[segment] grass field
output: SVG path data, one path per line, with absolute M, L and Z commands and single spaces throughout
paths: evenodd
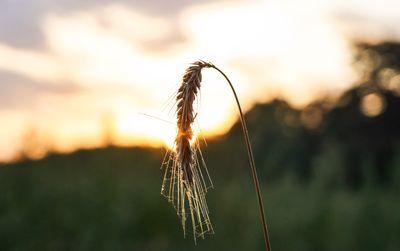
M 0 250 L 7 250 L 262 250 L 263 244 L 255 198 L 248 168 L 241 169 L 234 165 L 224 167 L 223 160 L 217 160 L 220 155 L 211 142 L 205 153 L 209 156 L 209 166 L 216 188 L 208 193 L 208 198 L 211 216 L 216 233 L 195 245 L 190 235 L 184 240 L 179 220 L 174 210 L 160 194 L 162 173 L 159 169 L 163 154 L 161 149 L 112 148 L 82 151 L 67 155 L 52 155 L 41 161 L 26 161 L 0 167 Z M 273 250 L 400 250 L 400 204 L 398 183 L 384 187 L 366 186 L 356 191 L 347 189 L 343 186 L 332 188 L 328 165 L 314 174 L 313 179 L 305 184 L 289 173 L 284 177 L 269 183 L 263 182 L 264 197 Z M 228 175 L 224 175 L 228 169 L 235 170 Z

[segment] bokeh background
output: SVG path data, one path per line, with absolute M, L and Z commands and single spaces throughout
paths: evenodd
M 215 71 L 204 69 L 202 90 L 197 102 L 198 128 L 204 155 L 215 187 L 207 196 L 215 233 L 195 245 L 190 235 L 184 239 L 179 220 L 173 208 L 160 194 L 162 177 L 161 162 L 175 137 L 174 97 L 184 70 L 193 61 L 200 59 L 213 62 L 231 78 L 244 108 L 261 181 L 273 250 L 400 250 L 400 27 L 400 3 L 394 0 L 334 1 L 241 1 L 151 1 L 0 0 L 0 250 L 263 250 L 263 243 L 255 194 L 234 100 L 228 86 Z

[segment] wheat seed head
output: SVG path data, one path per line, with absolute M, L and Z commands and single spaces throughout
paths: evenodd
M 193 103 L 200 88 L 202 79 L 201 70 L 205 67 L 211 67 L 212 65 L 203 61 L 196 61 L 187 69 L 182 79 L 182 82 L 176 97 L 177 109 L 177 123 L 178 133 L 176 137 L 176 147 L 177 159 L 181 164 L 184 174 L 183 178 L 186 185 L 191 185 L 193 176 L 190 167 L 194 161 L 191 143 L 193 135 L 192 124 L 194 122 L 195 114 L 193 107 Z
M 170 151 L 166 156 L 162 164 L 165 168 L 165 173 L 161 192 L 174 206 L 181 221 L 184 232 L 186 235 L 186 219 L 189 218 L 192 224 L 192 229 L 195 241 L 197 237 L 204 238 L 204 233 L 213 233 L 213 229 L 211 223 L 205 196 L 208 189 L 213 186 L 198 143 L 194 138 L 192 126 L 195 119 L 195 113 L 193 104 L 200 89 L 201 83 L 201 69 L 214 66 L 212 64 L 201 61 L 196 61 L 187 68 L 183 76 L 181 84 L 177 92 L 176 97 L 177 134 L 175 141 L 175 150 Z

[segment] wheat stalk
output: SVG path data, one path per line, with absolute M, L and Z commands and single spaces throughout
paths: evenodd
M 176 96 L 177 110 L 177 134 L 173 150 L 166 154 L 161 167 L 165 167 L 165 172 L 161 192 L 175 207 L 180 218 L 185 236 L 186 234 L 186 220 L 189 215 L 192 223 L 193 234 L 195 242 L 198 237 L 204 238 L 205 234 L 214 232 L 210 219 L 205 196 L 208 189 L 213 186 L 198 143 L 193 137 L 192 123 L 195 121 L 195 113 L 193 107 L 194 101 L 200 88 L 202 78 L 201 71 L 204 68 L 213 68 L 223 75 L 230 86 L 233 93 L 239 110 L 241 123 L 243 131 L 258 202 L 265 243 L 267 251 L 271 250 L 266 220 L 258 177 L 246 123 L 236 92 L 229 78 L 218 68 L 213 64 L 202 61 L 196 61 L 186 70 Z M 207 175 L 203 175 L 203 169 Z

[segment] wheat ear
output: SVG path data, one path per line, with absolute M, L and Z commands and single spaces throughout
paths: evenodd
M 223 75 L 230 86 L 239 110 L 240 120 L 243 131 L 253 179 L 255 187 L 266 248 L 267 251 L 271 251 L 269 236 L 260 187 L 252 149 L 246 123 L 238 97 L 232 84 L 226 74 L 214 65 L 203 61 L 196 61 L 186 70 L 176 97 L 177 107 L 177 127 L 178 131 L 175 141 L 175 151 L 172 151 L 164 160 L 162 166 L 166 167 L 162 188 L 162 192 L 175 207 L 182 221 L 182 225 L 185 233 L 186 209 L 189 208 L 189 213 L 192 223 L 194 239 L 199 236 L 203 238 L 205 233 L 213 233 L 213 229 L 210 221 L 208 208 L 206 203 L 205 196 L 208 188 L 206 180 L 212 185 L 207 169 L 198 144 L 193 138 L 192 124 L 195 118 L 195 113 L 193 107 L 193 103 L 200 88 L 201 80 L 201 70 L 204 68 L 213 68 Z M 207 174 L 207 179 L 203 177 L 201 165 Z M 199 153 L 201 162 L 196 154 Z
M 167 153 L 162 165 L 165 166 L 165 172 L 161 192 L 174 206 L 181 221 L 185 236 L 186 234 L 186 221 L 188 217 L 191 221 L 194 240 L 198 238 L 204 238 L 206 233 L 214 233 L 205 197 L 207 190 L 212 187 L 212 183 L 200 149 L 199 144 L 193 137 L 192 123 L 194 122 L 195 114 L 193 104 L 200 87 L 201 81 L 201 69 L 210 65 L 201 61 L 199 61 L 192 64 L 186 71 L 182 79 L 182 82 L 176 96 L 177 133 L 173 150 Z

